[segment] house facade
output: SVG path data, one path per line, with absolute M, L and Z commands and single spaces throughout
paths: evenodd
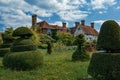
M 89 41 L 97 40 L 98 34 L 99 34 L 94 28 L 94 23 L 90 23 L 92 24 L 90 26 L 86 25 L 85 24 L 85 20 L 81 20 L 81 25 L 80 22 L 75 22 L 75 26 L 71 28 L 71 33 L 75 35 L 73 36 L 76 36 L 80 34 L 83 34 L 84 35 L 86 40 Z
M 53 31 L 56 31 L 54 30 L 61 32 L 70 33 L 70 29 L 66 27 L 66 23 L 64 22 L 63 21 L 62 26 L 54 25 L 49 24 L 45 21 L 37 22 L 37 15 L 32 15 L 32 28 L 35 29 L 35 27 L 41 28 L 41 32 L 44 34 L 52 35 Z

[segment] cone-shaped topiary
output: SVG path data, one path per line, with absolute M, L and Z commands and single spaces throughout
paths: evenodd
M 19 37 L 18 36 L 22 38 L 28 38 L 32 36 L 33 34 L 31 30 L 26 27 L 20 27 L 16 29 L 13 33 L 14 38 L 15 37 Z
M 81 34 L 76 37 L 76 42 L 78 46 L 76 51 L 73 53 L 72 58 L 73 61 L 84 61 L 89 60 L 90 57 L 85 48 L 85 40 L 84 35 Z
M 107 21 L 106 21 L 102 24 L 98 38 L 97 47 L 98 49 L 102 49 L 107 51 L 108 52 L 120 52 L 120 28 L 118 24 L 113 20 L 109 20 Z

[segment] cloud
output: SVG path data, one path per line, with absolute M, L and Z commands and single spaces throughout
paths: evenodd
M 116 9 L 119 10 L 120 10 L 120 6 L 117 6 Z
M 57 13 L 61 18 L 61 19 L 65 20 L 72 21 L 80 19 L 87 17 L 89 13 L 87 11 L 73 10 L 74 11 L 71 10 L 69 11 L 61 11 Z
M 117 2 L 114 0 L 91 0 L 91 5 L 93 10 L 100 9 L 106 9 L 110 6 L 112 6 L 116 4 Z
M 97 21 L 92 21 L 97 24 L 101 25 L 107 20 L 95 20 Z

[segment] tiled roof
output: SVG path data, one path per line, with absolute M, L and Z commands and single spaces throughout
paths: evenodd
M 87 26 L 85 25 L 86 26 L 81 26 L 81 27 L 83 30 L 85 34 L 90 35 L 98 36 L 99 33 L 93 28 L 91 26 Z M 77 28 L 78 27 L 74 27 L 70 28 L 71 30 L 75 31 Z
M 99 33 L 93 28 L 89 26 L 81 26 L 83 30 L 85 33 L 85 34 L 89 35 L 93 35 L 97 36 Z
M 37 24 L 37 25 L 42 24 L 43 24 L 43 27 L 41 28 L 45 28 L 56 29 L 61 29 L 63 28 L 57 25 L 51 25 L 46 22 L 47 21 L 43 21 L 38 23 Z

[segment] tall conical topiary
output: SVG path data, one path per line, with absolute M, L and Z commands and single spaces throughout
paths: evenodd
M 98 49 L 102 49 L 107 51 L 105 52 L 120 52 L 120 28 L 118 24 L 113 20 L 109 20 L 107 21 L 106 21 L 102 24 L 98 38 L 97 47 Z
M 90 57 L 86 50 L 85 45 L 85 40 L 84 35 L 81 34 L 76 37 L 77 48 L 75 52 L 73 53 L 72 57 L 72 61 L 84 61 L 89 60 Z

